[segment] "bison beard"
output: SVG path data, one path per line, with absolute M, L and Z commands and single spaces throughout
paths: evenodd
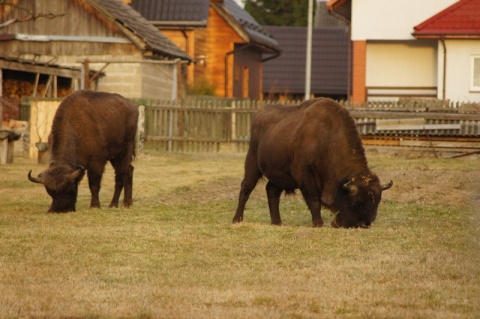
M 311 213 L 314 227 L 324 226 L 321 214 L 321 205 L 336 213 L 332 226 L 349 228 L 354 227 L 368 228 L 376 218 L 382 192 L 392 186 L 392 181 L 385 185 L 381 185 L 378 177 L 369 170 L 363 147 L 354 122 L 347 110 L 332 100 L 323 98 L 307 101 L 295 107 L 267 106 L 256 113 L 252 119 L 250 143 L 245 162 L 245 172 L 240 191 L 238 204 L 233 223 L 242 222 L 246 203 L 261 176 L 268 178 L 266 189 L 272 225 L 282 225 L 279 209 L 280 196 L 283 191 L 290 192 L 296 189 L 300 190 Z
M 52 203 L 49 212 L 64 212 L 75 211 L 79 183 L 87 171 L 89 186 L 92 195 L 90 207 L 100 207 L 99 193 L 102 176 L 106 162 L 110 161 L 115 171 L 115 188 L 110 207 L 118 207 L 120 194 L 124 189 L 124 196 L 123 207 L 129 207 L 132 203 L 133 168 L 131 162 L 135 154 L 135 141 L 138 117 L 137 107 L 128 100 L 117 94 L 82 90 L 73 93 L 63 100 L 55 114 L 49 139 L 49 148 L 51 152 L 51 160 L 49 168 L 36 177 L 32 177 L 30 170 L 28 177 L 30 181 L 43 184 L 52 199 Z

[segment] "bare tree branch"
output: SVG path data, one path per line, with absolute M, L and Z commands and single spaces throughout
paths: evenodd
M 18 9 L 24 11 L 28 12 L 28 15 L 21 17 L 13 18 L 0 23 L 0 28 L 3 28 L 15 23 L 20 23 L 33 20 L 40 18 L 52 19 L 63 16 L 66 14 L 64 13 L 56 14 L 49 12 L 51 13 L 39 13 L 35 14 L 30 10 L 26 8 L 13 3 L 7 2 L 4 1 L 6 0 L 0 0 L 0 5 L 6 6 L 10 6 Z

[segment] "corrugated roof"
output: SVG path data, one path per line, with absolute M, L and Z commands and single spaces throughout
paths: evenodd
M 86 0 L 95 7 L 101 10 L 102 8 L 106 10 L 102 12 L 107 15 L 110 14 L 111 19 L 121 24 L 132 32 L 146 43 L 147 48 L 158 54 L 172 58 L 180 58 L 180 59 L 192 61 L 192 59 L 182 50 L 173 43 L 139 13 L 119 0 Z
M 132 0 L 130 6 L 142 14 L 147 19 L 157 24 L 176 22 L 176 24 L 181 24 L 205 26 L 208 19 L 209 0 Z
M 348 81 L 348 48 L 349 36 L 345 29 L 339 28 L 314 28 L 312 36 L 312 74 L 311 91 L 316 95 L 347 95 Z M 266 31 L 270 33 L 278 42 L 282 50 L 282 56 L 263 64 L 263 92 L 299 94 L 305 92 L 305 81 L 307 29 L 300 27 L 265 27 Z
M 418 38 L 436 38 L 444 36 L 453 37 L 480 37 L 480 0 L 461 0 L 459 1 L 420 24 L 415 27 L 413 35 Z

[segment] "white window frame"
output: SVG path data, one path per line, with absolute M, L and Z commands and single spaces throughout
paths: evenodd
M 480 55 L 473 55 L 471 58 L 471 65 L 470 90 L 476 92 L 480 92 Z

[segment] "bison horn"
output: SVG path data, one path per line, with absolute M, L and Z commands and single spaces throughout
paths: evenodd
M 358 187 L 355 185 L 351 185 L 351 184 L 354 180 L 352 179 L 344 184 L 343 187 L 344 190 L 349 192 L 350 194 L 355 195 L 358 191 Z
M 388 184 L 382 185 L 382 191 L 389 189 L 391 186 L 392 188 L 393 182 L 391 179 L 390 182 Z
M 32 171 L 31 170 L 28 174 L 28 178 L 31 182 L 43 184 L 43 179 L 41 178 L 36 178 L 31 176 Z

